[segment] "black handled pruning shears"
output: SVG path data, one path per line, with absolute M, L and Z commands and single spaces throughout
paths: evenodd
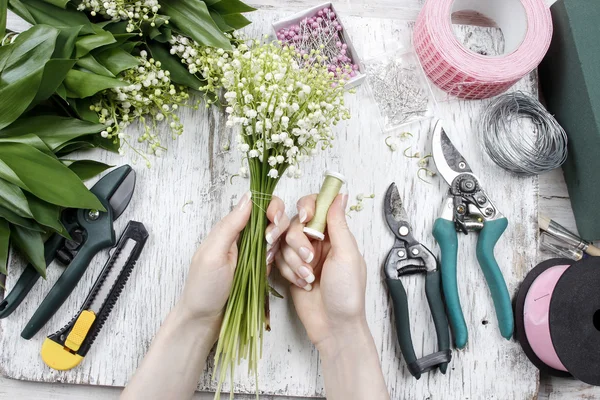
M 395 242 L 386 259 L 384 267 L 387 285 L 393 301 L 397 333 L 401 351 L 411 373 L 415 378 L 419 379 L 422 373 L 438 368 L 444 374 L 451 359 L 449 331 L 442 294 L 440 275 L 437 259 L 430 250 L 419 242 L 413 237 L 411 228 L 399 193 L 396 184 L 392 183 L 386 193 L 384 203 L 385 218 L 390 229 L 395 237 Z M 417 360 L 411 336 L 407 295 L 400 277 L 413 274 L 426 274 L 425 289 L 438 340 L 438 351 Z
M 67 267 L 24 328 L 20 336 L 28 340 L 35 335 L 64 303 L 77 284 L 93 258 L 100 250 L 114 246 L 116 241 L 113 223 L 123 212 L 130 202 L 135 186 L 135 172 L 128 164 L 114 170 L 103 177 L 91 188 L 91 192 L 95 194 L 105 208 L 106 212 L 96 210 L 78 209 L 65 209 L 61 215 L 61 221 L 72 239 L 66 239 L 56 233 L 46 241 L 44 252 L 47 267 L 55 259 Z M 40 276 L 30 263 L 19 278 L 13 289 L 0 304 L 0 318 L 6 318 L 17 308 L 35 284 Z

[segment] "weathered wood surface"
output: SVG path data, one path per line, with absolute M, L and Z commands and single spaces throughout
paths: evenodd
M 238 154 L 222 154 L 219 147 L 221 138 L 228 136 L 215 112 L 187 119 L 187 132 L 162 160 L 156 160 L 151 171 L 136 167 L 139 176 L 137 193 L 132 204 L 117 226 L 120 230 L 128 218 L 145 221 L 154 235 L 132 281 L 99 340 L 83 365 L 71 373 L 51 373 L 36 356 L 44 334 L 40 333 L 30 343 L 18 338 L 21 326 L 50 287 L 46 283 L 36 298 L 30 297 L 29 304 L 0 326 L 2 371 L 15 378 L 122 386 L 143 355 L 152 336 L 181 289 L 189 258 L 197 241 L 226 210 L 247 183 L 238 182 L 232 187 L 224 184 L 226 177 L 238 168 Z M 350 223 L 358 235 L 370 267 L 368 308 L 370 320 L 394 398 L 447 397 L 447 393 L 456 393 L 456 398 L 468 397 L 463 386 L 476 398 L 531 398 L 535 392 L 535 374 L 513 344 L 503 343 L 495 327 L 493 308 L 474 257 L 474 238 L 462 238 L 461 249 L 462 273 L 467 280 L 461 287 L 463 302 L 479 304 L 477 311 L 465 303 L 466 314 L 473 326 L 471 343 L 467 351 L 455 356 L 454 369 L 446 378 L 436 375 L 415 384 L 397 359 L 398 352 L 379 266 L 392 240 L 382 225 L 380 204 L 385 185 L 395 179 L 410 194 L 408 207 L 414 209 L 416 234 L 428 245 L 435 246 L 429 232 L 445 187 L 438 180 L 431 187 L 415 179 L 416 166 L 399 154 L 388 151 L 369 110 L 362 89 L 351 102 L 353 121 L 340 131 L 341 137 L 327 164 L 324 157 L 311 161 L 302 182 L 282 182 L 279 192 L 291 206 L 299 194 L 317 190 L 317 176 L 325 166 L 336 167 L 352 176 L 349 187 L 352 195 L 362 191 L 379 195 L 362 213 L 355 214 Z M 497 185 L 496 171 L 485 175 L 486 162 L 474 145 L 471 153 L 465 151 L 472 120 L 480 106 L 455 104 L 453 110 L 459 118 L 450 129 L 453 139 L 470 161 L 493 197 L 512 222 L 496 253 L 502 266 L 518 260 L 510 291 L 533 258 L 522 250 L 511 255 L 503 254 L 512 251 L 510 243 L 517 240 L 529 249 L 535 249 L 535 196 L 532 190 L 529 201 L 515 201 L 520 195 L 510 196 L 501 183 L 511 178 L 503 175 Z M 272 338 L 291 347 L 275 350 L 268 340 L 265 351 L 276 364 L 263 369 L 262 388 L 269 392 L 293 395 L 317 395 L 322 394 L 315 353 L 311 348 L 287 301 L 281 301 L 274 310 L 276 326 Z M 383 46 L 393 48 L 398 40 L 406 40 L 409 28 L 405 22 L 347 17 L 346 22 L 360 53 L 366 57 L 381 53 Z M 89 388 L 7 381 L 0 378 L 0 398 L 43 398 L 52 393 L 64 398 L 116 398 L 118 392 L 105 388 Z M 541 203 L 554 208 L 547 214 L 569 224 L 570 203 L 553 177 L 541 176 Z M 98 258 L 75 293 L 48 326 L 49 331 L 62 326 L 78 306 L 85 293 L 105 259 L 105 255 Z M 379 15 L 409 20 L 415 17 L 400 11 L 382 13 L 378 2 L 368 5 L 353 2 L 335 6 L 347 15 Z M 431 333 L 422 326 L 414 330 L 418 350 L 434 348 Z M 425 139 L 428 123 L 409 130 L 420 133 L 418 140 L 406 144 L 425 152 L 428 148 Z M 254 26 L 268 27 L 268 22 L 285 13 L 261 13 Z M 535 181 L 518 182 L 518 192 L 535 188 Z M 424 297 L 418 292 L 412 306 L 424 310 Z M 211 144 L 206 142 L 210 127 L 220 131 Z M 535 85 L 529 80 L 522 83 L 521 89 L 532 90 Z M 522 208 L 517 213 L 529 215 L 523 220 L 514 212 L 516 203 Z M 483 345 L 487 339 L 495 345 L 491 350 Z M 181 207 L 189 200 L 195 201 L 182 212 Z M 286 4 L 276 4 L 277 10 L 287 10 Z M 246 382 L 239 389 L 248 390 L 252 383 Z M 479 322 L 489 318 L 490 323 L 484 328 Z M 290 12 L 304 7 L 293 3 Z M 116 164 L 127 160 L 108 157 Z M 398 1 L 398 7 L 416 2 Z M 420 313 L 414 317 L 420 321 L 427 316 Z M 209 395 L 197 394 L 196 398 L 209 399 Z M 355 172 L 355 165 L 361 165 L 363 172 Z M 205 376 L 200 388 L 205 388 L 208 382 Z M 157 190 L 157 182 L 163 183 L 162 190 Z M 355 157 L 339 156 L 356 153 Z M 371 13 L 369 7 L 379 10 Z M 8 283 L 14 282 L 14 273 Z

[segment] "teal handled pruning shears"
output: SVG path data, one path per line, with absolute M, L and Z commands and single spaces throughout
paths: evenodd
M 457 266 L 457 230 L 465 234 L 471 231 L 479 231 L 479 236 L 476 249 L 477 258 L 493 298 L 501 335 L 507 339 L 511 339 L 514 328 L 514 320 L 510 298 L 504 278 L 494 256 L 494 247 L 508 225 L 508 221 L 498 210 L 481 186 L 477 177 L 473 173 L 467 162 L 451 142 L 443 128 L 442 122 L 438 121 L 435 127 L 432 142 L 432 153 L 435 164 L 439 173 L 450 186 L 449 193 L 444 203 L 442 214 L 434 223 L 433 234 L 441 249 L 441 260 L 442 282 L 450 323 L 453 333 L 456 347 L 463 348 L 467 345 L 468 331 L 462 311 L 458 293 L 456 272 Z
M 437 368 L 443 373 L 447 371 L 447 366 L 451 359 L 450 343 L 447 318 L 444 307 L 438 262 L 432 252 L 413 237 L 412 232 L 403 203 L 395 183 L 392 183 L 386 193 L 384 204 L 384 214 L 388 226 L 395 236 L 394 245 L 388 254 L 384 267 L 387 285 L 392 299 L 395 316 L 398 339 L 403 356 L 412 375 L 417 379 L 424 373 Z M 416 274 L 425 274 L 425 292 L 431 312 L 438 340 L 438 351 L 418 359 L 416 357 L 411 335 L 408 303 L 406 291 L 401 281 L 402 277 Z

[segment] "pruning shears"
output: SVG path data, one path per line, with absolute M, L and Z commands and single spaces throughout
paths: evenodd
M 458 293 L 456 272 L 457 268 L 457 250 L 458 246 L 457 231 L 466 234 L 471 231 L 479 232 L 476 253 L 479 264 L 483 272 L 492 296 L 497 316 L 500 331 L 503 337 L 511 339 L 514 328 L 514 320 L 510 297 L 505 280 L 494 256 L 494 247 L 504 232 L 509 221 L 502 215 L 483 189 L 477 177 L 473 172 L 464 158 L 451 142 L 443 128 L 442 122 L 438 121 L 435 127 L 432 140 L 432 155 L 438 171 L 450 187 L 448 194 L 444 202 L 441 215 L 434 223 L 433 234 L 441 249 L 441 260 L 442 282 L 447 309 L 456 347 L 465 348 L 468 338 L 468 332 L 462 310 Z
M 388 254 L 384 266 L 386 281 L 393 303 L 398 339 L 403 356 L 412 375 L 417 379 L 424 373 L 437 368 L 443 373 L 447 371 L 447 366 L 451 359 L 450 343 L 447 318 L 444 307 L 438 262 L 432 252 L 413 237 L 411 228 L 396 184 L 392 182 L 386 193 L 384 203 L 384 212 L 386 221 L 395 238 L 394 245 Z M 438 340 L 438 351 L 417 360 L 411 336 L 409 311 L 406 291 L 400 278 L 414 274 L 424 274 L 426 295 L 431 312 Z
M 129 165 L 125 165 L 112 171 L 99 180 L 90 190 L 100 200 L 106 211 L 82 209 L 65 209 L 61 215 L 61 221 L 70 235 L 70 240 L 55 233 L 45 243 L 44 254 L 47 267 L 56 259 L 67 267 L 40 305 L 23 330 L 21 336 L 26 339 L 32 338 L 58 310 L 74 289 L 94 257 L 99 251 L 114 246 L 116 241 L 113 223 L 123 212 L 129 204 L 135 188 L 135 173 Z M 40 277 L 38 273 L 30 263 L 23 272 L 12 290 L 0 304 L 0 318 L 6 318 L 18 307 Z

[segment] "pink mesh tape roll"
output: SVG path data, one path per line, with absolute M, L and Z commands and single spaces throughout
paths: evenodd
M 444 91 L 461 98 L 470 99 L 480 99 L 492 97 L 504 92 L 514 84 L 537 67 L 548 50 L 552 36 L 552 22 L 550 12 L 542 0 L 427 0 L 416 22 L 413 41 L 415 49 L 425 73 L 435 85 Z M 453 12 L 467 10 L 476 11 L 495 21 L 502 30 L 505 38 L 506 54 L 495 56 L 486 56 L 478 54 L 464 47 L 457 39 L 452 28 L 451 16 Z

